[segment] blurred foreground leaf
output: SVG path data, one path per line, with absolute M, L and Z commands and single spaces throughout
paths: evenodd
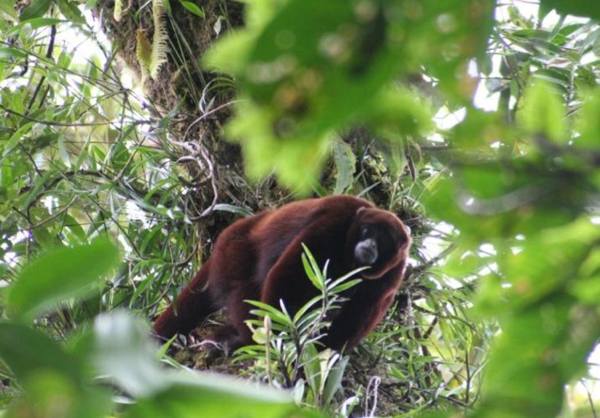
M 77 418 L 87 418 L 104 417 L 111 409 L 110 397 L 105 391 L 86 385 L 83 377 L 84 364 L 79 357 L 66 352 L 60 345 L 39 331 L 15 323 L 0 323 L 0 360 L 10 368 L 16 379 L 22 383 L 25 390 L 24 397 L 17 398 L 9 406 L 7 417 Z
M 18 315 L 30 319 L 58 303 L 62 302 L 71 297 L 83 297 L 101 286 L 103 277 L 107 274 L 116 266 L 120 259 L 119 250 L 106 239 L 98 239 L 88 245 L 50 250 L 26 266 L 8 292 L 7 304 L 10 309 Z

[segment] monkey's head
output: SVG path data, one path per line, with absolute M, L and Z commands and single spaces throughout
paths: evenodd
M 395 266 L 408 257 L 408 253 L 411 243 L 411 239 L 407 227 L 391 212 L 375 208 L 361 207 L 357 212 L 349 231 L 348 242 L 355 266 L 367 266 L 371 267 L 360 274 L 366 279 L 378 279 Z

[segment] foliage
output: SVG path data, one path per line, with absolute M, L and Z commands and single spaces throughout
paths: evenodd
M 330 324 L 329 318 L 344 300 L 343 293 L 358 283 L 360 279 L 348 280 L 354 275 L 358 273 L 360 269 L 353 271 L 334 281 L 327 277 L 327 263 L 321 270 L 308 248 L 304 247 L 302 259 L 307 276 L 320 293 L 304 305 L 292 317 L 282 302 L 281 310 L 257 301 L 247 301 L 258 308 L 251 312 L 259 318 L 248 321 L 254 331 L 253 338 L 259 344 L 240 348 L 237 352 L 236 361 L 254 360 L 254 367 L 250 372 L 253 377 L 279 388 L 294 388 L 295 397 L 307 405 L 332 409 L 333 396 L 341 389 L 341 379 L 349 358 L 331 350 L 323 350 L 319 341 L 325 334 Z M 346 417 L 352 409 L 346 408 Z
M 456 226 L 461 232 L 458 242 L 464 254 L 471 254 L 484 244 L 494 256 L 489 260 L 494 263 L 479 286 L 476 308 L 483 314 L 499 319 L 502 334 L 496 338 L 487 369 L 483 400 L 474 416 L 486 416 L 492 411 L 503 416 L 521 416 L 526 413 L 553 417 L 562 409 L 564 384 L 585 375 L 586 359 L 598 339 L 599 301 L 594 293 L 598 228 L 590 207 L 598 192 L 595 156 L 598 149 L 598 131 L 589 128 L 597 118 L 585 110 L 595 101 L 598 93 L 595 81 L 587 76 L 597 71 L 598 61 L 587 62 L 599 29 L 591 22 L 566 24 L 562 19 L 547 29 L 533 27 L 533 23 L 521 20 L 518 27 L 496 32 L 493 45 L 506 56 L 505 74 L 510 74 L 510 83 L 501 87 L 500 113 L 487 115 L 476 109 L 468 109 L 464 120 L 455 129 L 454 144 L 479 154 L 477 159 L 464 159 L 453 169 L 453 178 L 445 177 L 427 204 L 439 218 Z M 506 51 L 508 42 L 516 43 L 526 51 Z M 481 128 L 494 131 L 489 140 Z M 503 122 L 503 117 L 516 122 L 508 125 Z M 569 60 L 559 64 L 568 51 Z
M 314 414 L 299 410 L 285 393 L 256 388 L 237 380 L 221 377 L 194 375 L 181 371 L 177 372 L 167 371 L 159 366 L 154 345 L 149 341 L 148 330 L 143 322 L 124 310 L 116 310 L 111 313 L 97 316 L 92 327 L 86 327 L 70 337 L 64 345 L 58 343 L 43 333 L 16 319 L 0 322 L 0 356 L 3 360 L 2 373 L 15 380 L 20 392 L 8 406 L 7 417 L 103 417 L 112 411 L 120 410 L 124 417 L 212 417 L 233 416 L 256 417 L 318 417 Z M 10 297 L 6 305 L 10 310 L 23 311 L 21 300 L 28 297 L 41 307 L 67 301 L 75 289 L 99 281 L 117 265 L 116 248 L 106 241 L 98 241 L 89 245 L 58 250 L 63 258 L 57 259 L 57 253 L 49 251 L 26 267 L 14 285 L 9 288 L 10 295 L 18 294 L 22 298 Z M 55 265 L 60 261 L 59 271 L 69 272 L 69 275 L 47 275 L 45 269 Z M 95 378 L 111 384 L 116 390 L 112 398 L 109 390 L 94 384 Z M 34 282 L 45 286 L 32 287 Z M 117 402 L 117 394 L 122 399 Z
M 600 28 L 594 20 L 566 18 L 567 14 L 599 19 L 598 8 L 589 1 L 541 0 L 537 17 L 524 14 L 523 7 L 486 0 L 260 1 L 246 4 L 246 27 L 221 38 L 201 62 L 233 75 L 240 92 L 234 116 L 224 130 L 242 146 L 248 174 L 255 179 L 275 171 L 282 183 L 306 194 L 350 193 L 370 198 L 380 206 L 400 213 L 413 230 L 414 246 L 407 283 L 385 322 L 353 353 L 345 368 L 341 392 L 328 408 L 340 410 L 337 401 L 361 396 L 363 414 L 451 413 L 479 416 L 556 416 L 589 400 L 575 380 L 592 385 L 588 358 L 598 338 L 598 221 L 594 214 L 598 201 Z M 136 322 L 120 311 L 108 316 L 102 313 L 121 306 L 150 317 L 198 267 L 207 243 L 223 225 L 222 213 L 246 214 L 279 200 L 265 198 L 273 179 L 251 186 L 236 178 L 246 197 L 266 200 L 250 208 L 226 194 L 208 210 L 195 196 L 208 184 L 189 166 L 203 164 L 197 153 L 181 159 L 180 144 L 168 137 L 181 108 L 155 112 L 154 103 L 144 103 L 117 64 L 118 45 L 106 42 L 88 18 L 95 1 L 83 5 L 69 0 L 36 0 L 21 2 L 0 1 L 0 292 L 3 320 L 0 324 L 1 401 L 11 415 L 60 409 L 59 416 L 133 415 L 138 416 L 191 416 L 204 406 L 220 416 L 230 411 L 311 414 L 299 411 L 277 395 L 270 400 L 212 376 L 184 377 L 159 370 Z M 189 79 L 187 54 L 165 5 L 169 50 L 155 64 Z M 207 85 L 189 92 L 204 116 L 217 110 Z M 207 7 L 179 1 L 191 19 L 208 20 Z M 120 18 L 138 19 L 137 2 L 118 2 Z M 115 264 L 118 252 L 99 236 L 107 236 L 120 244 L 123 263 Z M 113 386 L 127 402 L 114 406 L 108 388 Z M 210 86 L 214 90 L 232 85 L 222 74 Z M 139 52 L 148 60 L 152 43 L 146 38 Z M 147 386 L 153 376 L 166 385 L 160 388 Z M 321 394 L 304 401 L 323 405 Z M 114 376 L 109 382 L 95 380 L 100 374 Z M 312 391 L 323 386 L 306 380 Z M 570 403 L 563 402 L 568 383 Z M 111 270 L 110 281 L 98 278 Z
M 50 324 L 62 333 L 92 318 L 98 313 L 119 306 L 136 309 L 155 310 L 170 283 L 181 281 L 195 269 L 194 255 L 198 246 L 193 219 L 197 208 L 186 182 L 189 177 L 182 169 L 172 145 L 165 140 L 165 127 L 170 117 L 151 122 L 143 112 L 139 98 L 124 82 L 114 66 L 103 67 L 113 60 L 115 52 L 101 42 L 92 27 L 37 14 L 28 19 L 25 8 L 20 22 L 2 21 L 2 32 L 11 36 L 0 45 L 3 60 L 0 64 L 0 108 L 2 112 L 0 174 L 0 253 L 4 281 L 12 282 L 22 264 L 43 250 L 86 243 L 100 234 L 118 238 L 128 258 L 103 292 L 71 307 L 68 318 L 49 318 Z M 81 59 L 83 51 L 93 49 L 99 56 Z M 77 33 L 79 44 L 68 44 L 65 39 Z M 157 127 L 152 134 L 141 128 L 155 123 Z
M 283 182 L 305 193 L 309 189 L 321 166 L 336 130 L 353 123 L 364 123 L 381 132 L 383 137 L 392 132 L 397 141 L 398 134 L 421 135 L 429 129 L 427 108 L 404 91 L 386 88 L 399 71 L 407 70 L 422 57 L 411 57 L 407 53 L 417 47 L 412 40 L 438 45 L 434 38 L 440 31 L 432 31 L 432 37 L 413 37 L 411 33 L 424 31 L 435 16 L 448 13 L 450 19 L 464 7 L 470 7 L 471 2 L 427 2 L 422 5 L 404 5 L 399 1 L 331 1 L 324 7 L 321 2 L 291 0 L 286 2 L 268 1 L 248 4 L 246 11 L 247 26 L 222 40 L 206 58 L 207 65 L 235 75 L 243 95 L 236 117 L 229 124 L 229 136 L 242 142 L 249 174 L 256 178 L 266 175 L 274 168 Z M 465 25 L 474 24 L 479 28 L 489 26 L 491 2 L 477 2 L 469 21 L 460 21 Z M 464 34 L 464 28 L 457 28 L 455 40 L 450 37 L 445 41 L 451 43 L 466 35 L 476 49 L 483 48 L 482 37 L 475 38 L 475 32 Z M 455 69 L 463 57 L 458 53 L 443 64 Z M 311 16 L 311 25 L 295 25 L 297 16 Z M 419 14 L 419 21 L 409 14 L 413 12 Z M 413 7 L 419 10 L 402 10 Z
M 597 116 L 592 114 L 598 92 L 596 85 L 597 60 L 589 60 L 597 45 L 598 29 L 593 22 L 569 23 L 560 18 L 549 30 L 521 18 L 493 32 L 491 50 L 502 54 L 501 74 L 511 78 L 494 89 L 502 93 L 498 113 L 484 113 L 467 100 L 455 80 L 458 68 L 483 49 L 461 46 L 448 58 L 448 43 L 465 37 L 485 35 L 481 28 L 491 27 L 490 3 L 423 2 L 418 6 L 419 20 L 412 23 L 408 2 L 335 2 L 314 12 L 314 26 L 293 27 L 292 18 L 318 8 L 307 1 L 288 1 L 276 13 L 258 6 L 248 8 L 249 21 L 255 23 L 219 44 L 207 62 L 236 75 L 246 100 L 230 126 L 230 135 L 241 138 L 252 173 L 261 176 L 274 165 L 284 182 L 302 188 L 308 184 L 303 165 L 320 157 L 329 132 L 350 120 L 364 122 L 362 107 L 372 103 L 378 111 L 378 91 L 398 74 L 412 70 L 408 63 L 417 62 L 436 80 L 451 105 L 461 107 L 464 114 L 443 142 L 454 155 L 447 175 L 442 175 L 426 205 L 438 218 L 457 228 L 458 259 L 479 253 L 484 244 L 490 248 L 489 271 L 478 289 L 477 310 L 500 320 L 501 332 L 489 363 L 485 397 L 474 415 L 520 416 L 524 413 L 549 416 L 561 411 L 563 386 L 584 371 L 586 359 L 598 337 L 598 302 L 595 294 L 596 256 L 597 229 L 588 208 L 597 197 Z M 595 16 L 592 6 L 579 2 L 542 2 L 541 17 L 554 6 L 560 11 Z M 431 16 L 437 25 L 427 36 L 410 36 L 432 25 Z M 467 18 L 459 19 L 460 6 L 472 8 Z M 360 14 L 365 3 L 373 9 L 368 18 Z M 367 38 L 372 55 L 361 55 Z M 428 47 L 418 50 L 412 43 L 427 43 Z M 476 16 L 479 26 L 473 31 L 471 18 Z M 231 64 L 233 52 L 243 58 Z M 482 78 L 492 73 L 482 65 Z M 518 10 L 512 9 L 513 16 L 519 18 Z M 471 38 L 472 46 L 482 44 Z M 440 53 L 430 60 L 439 46 Z

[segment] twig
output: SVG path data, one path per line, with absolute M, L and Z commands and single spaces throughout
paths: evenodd
M 594 400 L 591 393 L 584 380 L 585 379 L 580 379 L 581 384 L 582 384 L 586 391 L 591 410 L 592 414 L 594 418 L 597 418 L 597 414 L 595 409 Z
M 101 126 L 112 125 L 115 123 L 110 121 L 104 122 L 82 123 L 68 123 L 54 122 L 36 119 L 29 116 L 12 110 L 0 104 L 0 109 L 1 109 L 9 113 L 27 120 L 33 122 L 48 126 L 73 127 L 96 126 Z M 153 124 L 153 121 L 145 120 L 136 120 L 131 122 L 131 124 L 136 125 Z
M 68 210 L 71 206 L 77 200 L 77 196 L 75 196 L 71 201 L 60 210 L 56 213 L 43 220 L 36 224 L 31 226 L 32 229 L 35 229 L 56 218 Z
M 46 54 L 46 58 L 50 60 L 52 59 L 52 55 L 54 47 L 55 39 L 57 30 L 56 29 L 56 25 L 51 25 L 50 38 Z M 47 76 L 43 75 L 40 79 L 31 98 L 29 103 L 27 107 L 27 114 L 30 112 L 33 105 L 41 88 L 45 82 Z M 46 95 L 46 92 L 41 100 L 40 107 Z
M 467 350 L 465 348 L 465 366 L 466 376 L 465 403 L 468 405 L 470 402 L 470 394 L 471 382 L 472 376 L 471 376 L 469 360 L 469 354 Z

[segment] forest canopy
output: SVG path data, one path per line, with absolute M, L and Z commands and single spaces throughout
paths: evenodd
M 487 416 L 595 417 L 599 398 L 597 341 L 600 334 L 600 221 L 598 210 L 600 179 L 600 8 L 586 1 L 400 0 L 127 0 L 0 0 L 0 410 L 8 417 L 214 417 Z M 411 230 L 413 244 L 405 281 L 384 321 L 349 356 L 321 349 L 313 334 L 327 329 L 326 312 L 341 302 L 338 294 L 353 283 L 338 282 L 306 251 L 303 257 L 307 278 L 321 293 L 313 307 L 290 316 L 284 307 L 253 303 L 258 319 L 251 323 L 256 342 L 230 358 L 208 359 L 202 349 L 203 331 L 158 345 L 147 327 L 203 264 L 220 232 L 236 220 L 307 196 L 320 197 L 344 193 L 362 197 L 397 215 Z M 207 373 L 206 369 L 240 377 Z

